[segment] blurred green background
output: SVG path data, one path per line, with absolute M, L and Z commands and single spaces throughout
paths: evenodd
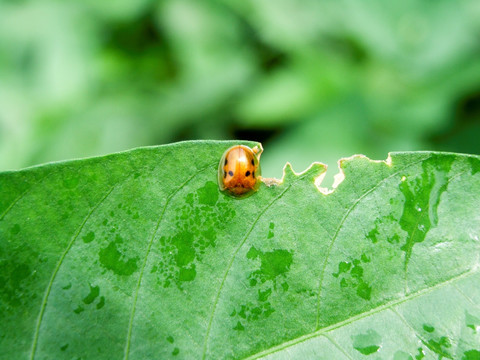
M 336 171 L 336 160 L 360 152 L 374 159 L 385 159 L 389 151 L 412 150 L 439 150 L 480 154 L 480 0 L 401 1 L 297 0 L 170 0 L 158 1 L 142 0 L 12 1 L 0 0 L 0 170 L 15 169 L 49 161 L 104 154 L 139 146 L 160 144 L 189 139 L 245 139 L 262 141 L 265 149 L 262 159 L 263 175 L 279 177 L 286 161 L 291 161 L 295 170 L 302 171 L 314 160 L 330 164 L 330 179 Z

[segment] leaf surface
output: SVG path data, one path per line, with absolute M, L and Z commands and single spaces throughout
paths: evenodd
M 477 359 L 480 354 L 480 276 L 479 272 L 480 200 L 480 159 L 476 156 L 425 152 L 392 154 L 388 161 L 374 161 L 358 156 L 341 161 L 345 179 L 332 194 L 324 195 L 314 184 L 325 169 L 320 163 L 297 175 L 287 165 L 282 183 L 268 187 L 264 185 L 252 196 L 238 200 L 219 192 L 217 181 L 218 160 L 232 142 L 188 142 L 150 148 L 144 148 L 102 157 L 46 165 L 0 175 L 0 359 L 84 358 L 113 359 L 194 358 L 198 359 L 245 358 L 287 359 L 291 358 L 348 359 L 378 358 L 391 359 Z

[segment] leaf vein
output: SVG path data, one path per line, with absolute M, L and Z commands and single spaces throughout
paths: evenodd
M 134 297 L 130 314 L 126 340 L 125 349 L 124 359 L 128 360 L 129 356 L 133 324 L 134 319 L 136 310 L 136 306 L 145 268 L 147 263 L 148 259 L 155 237 L 158 232 L 161 223 L 166 210 L 171 199 L 181 190 L 192 180 L 201 173 L 214 165 L 210 165 L 193 174 L 173 192 L 167 197 L 165 204 L 160 215 L 147 247 L 146 253 L 144 258 L 135 290 Z
M 31 191 L 34 186 L 35 185 L 41 184 L 44 180 L 46 178 L 52 174 L 48 174 L 50 175 L 46 175 L 41 178 L 37 183 L 29 187 L 20 194 L 6 209 L 0 216 L 0 221 L 2 221 L 7 214 L 27 193 Z
M 322 335 L 322 336 L 329 340 L 337 349 L 345 355 L 345 357 L 351 360 L 353 360 L 353 358 L 348 354 L 344 348 L 339 345 L 336 341 L 329 336 L 325 334 Z
M 419 333 L 410 323 L 405 317 L 393 308 L 388 309 L 395 314 L 414 334 L 429 350 L 440 355 L 439 359 L 444 357 L 450 359 L 452 359 L 452 357 L 445 354 L 439 354 L 433 349 L 431 347 L 428 340 Z M 469 343 L 464 341 L 467 345 L 471 345 Z M 459 341 L 456 344 L 458 349 L 458 347 Z
M 453 286 L 457 291 L 463 297 L 472 305 L 478 308 L 479 306 L 479 304 L 477 304 L 468 296 L 455 284 L 453 284 Z
M 424 161 L 430 157 L 411 163 L 405 166 L 399 170 L 387 177 L 378 182 L 375 186 L 370 189 L 360 196 L 351 206 L 346 212 L 344 216 L 340 222 L 335 232 L 327 251 L 321 272 L 317 294 L 317 310 L 316 319 L 315 330 L 319 329 L 320 312 L 320 308 L 321 292 L 324 279 L 325 270 L 334 244 L 338 236 L 343 225 L 355 207 L 368 195 L 376 189 L 383 183 L 393 177 L 397 175 L 401 172 L 410 167 Z
M 403 303 L 434 291 L 438 289 L 451 284 L 462 279 L 478 274 L 480 269 L 480 264 L 473 265 L 471 270 L 459 274 L 443 282 L 438 283 L 430 287 L 425 288 L 410 294 L 401 299 L 397 299 L 378 306 L 372 309 L 356 315 L 326 327 L 278 345 L 273 348 L 257 353 L 246 358 L 243 360 L 251 360 L 260 358 L 288 348 L 316 337 L 323 336 L 324 334 L 350 324 L 361 319 L 369 317 L 386 310 L 388 310 Z
M 73 236 L 59 260 L 50 279 L 45 292 L 38 317 L 33 340 L 32 344 L 32 348 L 30 358 L 32 360 L 34 359 L 37 347 L 40 329 L 49 296 L 51 292 L 52 287 L 56 277 L 62 265 L 65 258 L 87 222 L 91 216 L 108 197 L 120 182 L 112 186 L 101 199 L 90 211 L 84 219 Z
M 408 266 L 411 260 L 411 258 L 413 251 L 413 247 L 407 250 L 405 254 L 404 275 L 404 290 L 405 294 L 408 294 Z M 414 236 L 418 228 L 418 224 L 422 221 L 424 217 L 428 215 L 428 211 L 423 211 L 417 219 L 417 221 L 413 229 L 412 235 L 409 236 L 414 239 Z M 447 180 L 445 185 L 449 186 L 448 185 L 451 181 L 467 172 L 468 171 L 463 171 L 453 176 L 448 179 Z
M 393 308 L 389 308 L 388 310 L 398 317 L 402 322 L 406 326 L 410 329 L 415 336 L 417 338 L 421 341 L 423 342 L 427 342 L 425 338 L 421 336 L 413 326 L 413 325 L 409 323 L 407 319 L 394 308 L 392 307 Z
M 229 272 L 238 253 L 245 243 L 248 237 L 251 233 L 258 222 L 265 212 L 289 190 L 298 180 L 296 180 L 291 184 L 281 193 L 275 198 L 262 210 L 254 221 L 237 248 L 234 252 L 228 264 L 218 290 L 216 294 L 209 320 L 205 337 L 202 359 L 205 359 L 207 350 L 208 342 L 213 320 L 214 316 L 218 303 L 220 295 Z

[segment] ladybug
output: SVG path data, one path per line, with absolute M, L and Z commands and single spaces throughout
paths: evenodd
M 234 196 L 241 196 L 248 195 L 257 190 L 259 184 L 260 170 L 259 159 L 262 149 L 256 146 L 252 149 L 247 146 L 241 145 L 237 145 L 226 150 L 221 159 L 219 165 L 219 184 L 220 190 L 225 191 Z

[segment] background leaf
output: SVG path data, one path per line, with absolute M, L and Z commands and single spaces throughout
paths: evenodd
M 0 357 L 5 359 L 80 358 L 110 359 L 115 358 L 290 358 L 361 359 L 371 355 L 392 359 L 436 358 L 475 359 L 480 353 L 480 322 L 479 251 L 480 159 L 475 156 L 428 152 L 392 154 L 389 161 L 371 161 L 359 155 L 340 162 L 346 179 L 329 196 L 318 191 L 314 181 L 325 169 L 318 163 L 298 175 L 287 165 L 282 184 L 269 187 L 263 185 L 255 195 L 239 200 L 219 192 L 216 180 L 218 161 L 231 142 L 189 142 L 136 150 L 102 157 L 46 165 L 0 175 Z
M 136 147 L 200 139 L 252 139 L 262 142 L 267 150 L 263 157 L 263 175 L 280 177 L 285 160 L 291 162 L 295 168 L 304 168 L 317 159 L 333 167 L 340 157 L 361 153 L 373 158 L 385 158 L 389 151 L 426 150 L 449 151 L 480 154 L 480 50 L 480 2 L 476 0 L 443 1 L 407 0 L 397 3 L 374 0 L 359 3 L 352 1 L 278 0 L 274 2 L 246 0 L 165 0 L 109 1 L 77 0 L 67 3 L 54 0 L 34 1 L 2 0 L 0 6 L 0 170 L 12 170 L 50 161 L 106 154 Z

